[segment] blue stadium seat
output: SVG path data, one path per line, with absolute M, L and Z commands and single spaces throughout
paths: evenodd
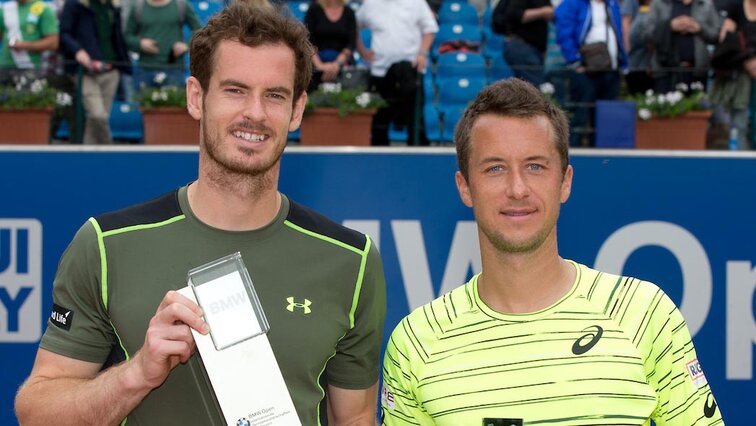
M 69 140 L 71 136 L 70 131 L 70 126 L 67 120 L 63 119 L 58 126 L 54 135 L 54 139 L 61 140 Z
M 487 2 L 487 4 L 482 17 L 482 26 L 485 32 L 486 29 L 490 30 L 491 29 L 492 21 L 492 16 L 493 8 L 490 2 Z
M 285 7 L 289 9 L 293 16 L 300 21 L 303 21 L 307 11 L 309 9 L 310 3 L 309 1 L 291 1 L 286 3 Z
M 370 48 L 371 44 L 372 34 L 370 28 L 364 28 L 360 30 L 359 35 L 365 48 Z M 355 52 L 352 53 L 355 59 L 356 64 L 365 65 L 366 63 L 357 50 L 355 48 Z
M 211 16 L 221 10 L 224 6 L 220 3 L 215 1 L 209 1 L 203 0 L 201 1 L 193 1 L 192 6 L 197 14 L 199 19 L 202 26 L 206 25 Z
M 492 57 L 491 65 L 489 71 L 489 82 L 493 82 L 502 79 L 510 78 L 514 75 L 511 69 L 502 55 Z
M 442 140 L 442 131 L 440 117 L 439 113 L 436 107 L 432 104 L 426 102 L 424 109 L 424 118 L 426 134 L 429 140 L 438 142 Z
M 477 25 L 468 25 L 455 23 L 453 24 L 441 24 L 434 40 L 433 48 L 431 52 L 435 59 L 438 53 L 438 46 L 444 42 L 457 41 L 461 40 L 474 43 L 481 45 L 483 38 L 481 28 Z
M 389 141 L 408 142 L 408 129 L 407 127 L 400 129 L 394 126 L 393 122 L 389 129 Z
M 631 149 L 635 147 L 636 107 L 633 102 L 625 101 L 597 100 L 595 104 L 595 146 L 598 148 L 622 148 Z
M 459 120 L 462 116 L 467 105 L 448 105 L 446 106 L 440 106 L 439 111 L 442 118 L 443 127 L 440 140 L 444 142 L 453 142 L 455 127 Z
M 439 24 L 456 23 L 471 25 L 479 25 L 479 19 L 477 9 L 469 3 L 461 1 L 455 1 L 451 2 L 443 2 L 439 10 L 438 20 Z
M 423 82 L 424 104 L 436 104 L 436 90 L 433 73 L 427 71 L 423 76 Z
M 463 77 L 450 77 L 448 78 L 438 78 L 437 80 L 439 109 L 446 106 L 453 105 L 460 105 L 465 106 L 474 99 L 478 92 L 486 86 L 486 79 L 482 77 L 469 78 Z
M 118 101 L 114 101 L 112 108 L 109 123 L 113 139 L 124 140 L 141 140 L 143 137 L 143 124 L 142 115 L 137 104 Z
M 484 57 L 488 59 L 492 59 L 497 56 L 502 56 L 504 48 L 505 43 L 505 39 L 503 35 L 498 34 L 487 28 L 484 32 L 484 47 L 482 53 Z
M 452 52 L 439 55 L 437 62 L 436 73 L 436 78 L 459 77 L 480 77 L 485 78 L 486 74 L 486 63 L 484 57 L 478 53 L 457 53 Z

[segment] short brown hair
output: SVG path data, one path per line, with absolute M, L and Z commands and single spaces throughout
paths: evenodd
M 531 118 L 543 116 L 548 119 L 554 132 L 556 147 L 560 157 L 562 173 L 564 174 L 569 163 L 568 150 L 569 127 L 566 115 L 562 110 L 543 95 L 531 84 L 515 77 L 495 82 L 483 89 L 465 111 L 462 117 L 456 126 L 454 139 L 456 148 L 459 169 L 464 178 L 468 179 L 469 161 L 471 146 L 470 135 L 475 122 L 481 115 L 490 114 L 520 118 Z
M 193 35 L 190 45 L 190 72 L 199 82 L 204 92 L 207 92 L 214 66 L 215 54 L 221 41 L 226 40 L 233 40 L 252 47 L 264 45 L 284 44 L 293 50 L 295 59 L 294 100 L 298 99 L 308 86 L 311 78 L 312 70 L 311 58 L 314 50 L 309 38 L 307 30 L 302 23 L 278 10 L 272 8 L 258 7 L 242 2 L 235 2 L 212 17 L 205 26 Z

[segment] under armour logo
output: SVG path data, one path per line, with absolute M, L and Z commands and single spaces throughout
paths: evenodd
M 294 297 L 288 297 L 287 299 L 288 305 L 286 309 L 293 313 L 295 308 L 299 308 L 303 309 L 304 315 L 312 313 L 310 307 L 312 303 L 311 301 L 305 298 L 303 303 L 299 303 L 295 301 Z
M 596 345 L 601 337 L 603 333 L 603 328 L 597 325 L 593 325 L 583 330 L 584 331 L 591 331 L 579 337 L 573 344 L 572 349 L 573 354 L 578 355 L 584 354 Z M 591 338 L 584 345 L 583 342 L 586 338 Z

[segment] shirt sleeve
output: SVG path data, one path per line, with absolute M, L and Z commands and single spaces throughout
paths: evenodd
M 410 346 L 412 345 L 411 338 L 408 332 L 410 319 L 405 317 L 395 328 L 388 342 L 383 363 L 383 388 L 381 392 L 381 410 L 382 424 L 387 426 L 402 425 L 433 425 L 434 423 L 431 417 L 420 403 L 416 395 L 417 379 L 413 367 L 417 368 L 422 361 L 414 355 L 415 351 Z
M 41 22 L 41 32 L 43 36 L 47 36 L 59 33 L 59 23 L 54 11 L 48 4 L 46 4 L 44 9 L 40 20 Z
M 202 27 L 202 25 L 197 14 L 192 5 L 192 1 L 187 1 L 186 4 L 185 20 L 185 24 L 191 29 L 192 33 Z
M 718 407 L 699 361 L 687 326 L 680 312 L 666 294 L 656 287 L 657 292 L 649 308 L 649 322 L 643 337 L 650 350 L 645 354 L 644 365 L 648 375 L 649 384 L 654 388 L 657 396 L 657 406 L 651 417 L 657 426 L 712 425 L 724 424 Z
M 425 0 L 418 0 L 417 4 L 418 6 L 418 24 L 420 28 L 423 35 L 431 33 L 438 33 L 438 24 L 433 13 L 428 4 Z
M 93 223 L 94 219 L 90 219 L 79 230 L 61 258 L 53 285 L 53 310 L 39 346 L 54 353 L 87 362 L 104 363 L 117 340 L 102 299 L 101 272 L 101 262 L 97 232 Z
M 378 379 L 378 375 L 383 326 L 386 309 L 386 302 L 385 281 L 382 262 L 377 249 L 370 239 L 366 237 L 366 245 L 352 308 L 351 320 L 352 324 L 351 328 L 337 344 L 336 353 L 326 367 L 326 374 L 328 378 L 328 383 L 344 389 L 366 389 L 374 385 Z
M 141 53 L 140 44 L 140 38 L 138 32 L 138 24 L 135 17 L 135 6 L 128 15 L 124 32 L 124 38 L 128 49 L 134 52 Z

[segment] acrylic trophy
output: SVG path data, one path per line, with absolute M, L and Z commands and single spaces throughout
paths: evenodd
M 192 330 L 198 351 L 226 423 L 230 425 L 301 425 L 266 334 L 270 327 L 241 256 L 238 252 L 188 271 L 188 286 L 178 291 L 195 302 L 203 309 L 204 318 L 210 329 L 208 334 L 204 335 Z

